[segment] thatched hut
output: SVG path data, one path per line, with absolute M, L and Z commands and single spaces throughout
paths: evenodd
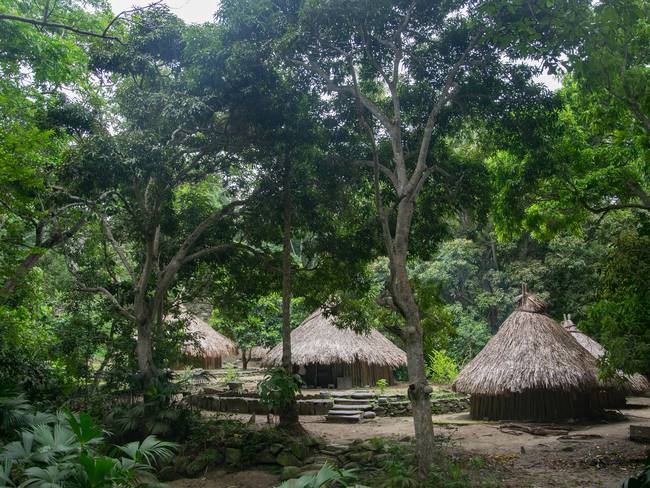
M 637 373 L 632 375 L 628 375 L 621 372 L 620 374 L 623 381 L 618 384 L 619 395 L 614 395 L 608 406 L 617 407 L 621 407 L 625 405 L 625 394 L 637 395 L 642 394 L 650 390 L 650 383 L 645 376 Z M 594 358 L 599 359 L 605 355 L 606 351 L 602 345 L 589 336 L 579 330 L 571 319 L 571 314 L 564 315 L 562 323 L 563 328 L 569 332 L 577 342 L 591 354 Z
M 216 369 L 222 367 L 222 358 L 232 356 L 237 354 L 237 346 L 229 339 L 215 330 L 206 322 L 199 317 L 183 311 L 179 319 L 185 322 L 187 332 L 192 335 L 194 340 L 189 341 L 182 348 L 183 358 L 176 366 L 178 370 L 186 366 L 199 367 L 206 369 Z
M 270 352 L 271 348 L 262 346 L 255 346 L 250 349 L 249 354 L 249 359 L 255 361 L 260 361 Z
M 480 353 L 462 369 L 452 386 L 455 391 L 471 394 L 470 411 L 472 418 L 479 419 L 547 420 L 592 417 L 600 413 L 599 406 L 593 402 L 593 394 L 598 388 L 596 360 L 584 349 L 557 323 L 544 313 L 546 306 L 542 300 L 523 289 L 524 293 L 518 299 L 517 309 L 508 317 Z
M 340 388 L 358 386 L 375 385 L 378 379 L 384 379 L 394 385 L 393 369 L 406 364 L 406 354 L 377 330 L 373 329 L 368 334 L 359 334 L 352 330 L 335 327 L 331 317 L 326 317 L 321 309 L 317 309 L 298 327 L 291 332 L 291 345 L 292 361 L 295 371 L 303 376 L 305 384 L 310 386 L 327 387 L 333 385 Z M 281 365 L 282 343 L 272 349 L 262 361 L 262 366 L 268 367 Z

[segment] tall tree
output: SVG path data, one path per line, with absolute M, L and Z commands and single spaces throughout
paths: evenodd
M 137 356 L 139 369 L 146 383 L 155 376 L 154 338 L 163 332 L 169 292 L 177 282 L 181 271 L 207 258 L 220 258 L 244 248 L 236 241 L 232 220 L 241 212 L 247 197 L 247 187 L 228 188 L 223 185 L 223 169 L 226 162 L 219 154 L 224 148 L 226 117 L 218 99 L 189 95 L 184 74 L 192 69 L 193 52 L 185 52 L 185 35 L 192 36 L 181 21 L 162 7 L 132 13 L 130 29 L 123 42 L 112 49 L 98 49 L 93 54 L 93 66 L 100 76 L 106 76 L 116 82 L 114 111 L 118 121 L 112 131 L 89 139 L 71 154 L 69 168 L 80 192 L 91 202 L 96 194 L 109 194 L 110 200 L 92 207 L 100 235 L 105 244 L 104 266 L 98 268 L 95 262 L 87 260 L 82 249 L 93 241 L 81 239 L 70 246 L 71 270 L 78 278 L 80 289 L 102 295 L 119 314 L 133 323 L 137 332 Z
M 511 7 L 518 22 L 509 33 L 499 21 L 502 14 L 499 4 L 466 2 L 434 3 L 421 1 L 301 2 L 294 4 L 260 2 L 267 18 L 286 29 L 275 46 L 283 55 L 286 65 L 309 75 L 312 84 L 324 93 L 334 95 L 332 107 L 344 121 L 355 124 L 366 142 L 354 164 L 372 169 L 375 203 L 390 271 L 385 302 L 405 319 L 400 332 L 408 351 L 409 394 L 413 407 L 420 475 L 425 478 L 435 451 L 430 409 L 430 388 L 426 380 L 423 350 L 423 334 L 419 309 L 407 270 L 413 230 L 426 211 L 417 207 L 423 203 L 423 189 L 433 176 L 445 187 L 453 186 L 454 174 L 447 167 L 446 137 L 460 129 L 463 116 L 507 109 L 516 112 L 526 98 L 534 97 L 538 90 L 526 86 L 532 70 L 523 65 L 507 61 L 516 56 L 527 28 L 522 21 L 523 3 Z M 536 18 L 544 18 L 540 25 L 548 29 L 548 14 Z

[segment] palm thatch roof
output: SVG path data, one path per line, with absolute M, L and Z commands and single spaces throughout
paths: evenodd
M 570 334 L 552 319 L 544 313 L 546 306 L 542 300 L 525 291 L 518 299 L 518 307 L 503 323 L 498 331 L 476 357 L 463 368 L 452 386 L 453 390 L 476 395 L 488 395 L 493 396 L 531 391 L 575 392 L 587 393 L 598 386 L 596 360 L 572 338 Z
M 343 329 L 335 326 L 331 317 L 326 317 L 320 308 L 314 312 L 298 327 L 291 332 L 291 345 L 292 361 L 294 365 L 351 363 L 362 362 L 371 365 L 398 367 L 406 364 L 406 354 L 377 330 L 373 329 L 368 334 L 359 334 L 350 329 Z M 265 357 L 262 362 L 262 366 L 277 366 L 281 364 L 282 350 L 282 344 L 277 344 Z
M 250 357 L 250 359 L 255 360 L 260 360 L 264 358 L 269 352 L 272 348 L 261 346 L 255 346 L 253 347 L 252 347 L 249 353 Z
M 224 357 L 237 354 L 237 347 L 230 339 L 218 332 L 202 319 L 183 310 L 179 318 L 186 322 L 187 332 L 195 337 L 196 341 L 189 342 L 183 346 L 183 352 L 190 356 Z
M 567 314 L 564 318 L 561 324 L 565 330 L 567 330 L 579 344 L 589 352 L 594 358 L 599 359 L 605 355 L 606 351 L 602 345 L 584 333 L 579 330 L 571 319 L 571 315 Z M 627 391 L 635 394 L 644 393 L 650 389 L 650 383 L 646 377 L 638 373 L 631 375 L 620 373 L 626 379 L 623 388 Z

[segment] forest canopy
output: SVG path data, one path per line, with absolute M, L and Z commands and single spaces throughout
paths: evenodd
M 523 283 L 549 303 L 547 314 L 559 321 L 565 313 L 608 351 L 599 363 L 604 375 L 650 373 L 650 56 L 650 5 L 646 0 L 562 1 L 464 1 L 374 0 L 340 1 L 223 0 L 211 22 L 188 25 L 162 2 L 114 13 L 103 0 L 0 1 L 0 390 L 23 392 L 30 400 L 74 400 L 101 410 L 101 395 L 152 386 L 164 370 L 178 363 L 191 336 L 182 318 L 184 311 L 200 312 L 243 351 L 284 343 L 283 366 L 290 372 L 290 331 L 320 306 L 343 328 L 378 329 L 408 353 L 409 394 L 415 411 L 428 407 L 431 375 L 443 360 L 454 371 L 475 357 L 512 310 Z M 421 458 L 433 439 L 430 421 L 416 415 L 416 435 Z M 289 404 L 281 422 L 296 421 Z M 548 87 L 542 80 L 554 74 L 559 86 Z

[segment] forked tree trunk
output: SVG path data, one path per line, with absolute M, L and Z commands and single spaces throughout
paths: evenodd
M 291 239 L 292 217 L 291 178 L 291 165 L 287 160 L 284 170 L 283 207 L 283 231 L 282 274 L 282 366 L 288 374 L 292 374 L 291 345 L 291 300 L 292 296 L 291 285 Z M 295 398 L 279 413 L 279 426 L 285 429 L 294 429 L 299 426 L 299 420 Z

